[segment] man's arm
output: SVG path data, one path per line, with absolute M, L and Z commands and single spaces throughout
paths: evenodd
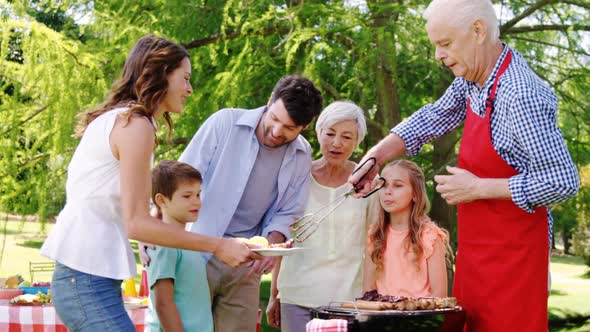
M 520 207 L 530 212 L 537 206 L 545 206 L 563 202 L 571 198 L 578 192 L 580 185 L 578 172 L 572 160 L 560 130 L 557 124 L 557 102 L 551 104 L 545 100 L 541 100 L 536 96 L 520 96 L 510 103 L 513 107 L 510 112 L 511 120 L 515 127 L 514 135 L 516 141 L 525 151 L 530 160 L 524 172 L 510 178 L 509 186 L 513 201 Z
M 465 96 L 466 84 L 462 78 L 456 78 L 442 97 L 432 104 L 427 104 L 413 114 L 407 119 L 392 129 L 390 134 L 373 147 L 361 160 L 359 165 L 372 157 L 376 158 L 377 166 L 369 172 L 370 163 L 366 163 L 364 167 L 349 178 L 350 184 L 356 184 L 363 175 L 368 172 L 368 176 L 356 186 L 362 188 L 356 196 L 361 196 L 369 192 L 371 188 L 371 183 L 368 179 L 373 179 L 384 165 L 389 161 L 405 153 L 409 155 L 416 155 L 424 145 L 447 133 L 456 127 L 465 119 L 466 111 L 466 100 Z

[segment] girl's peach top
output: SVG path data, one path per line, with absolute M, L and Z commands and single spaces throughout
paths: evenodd
M 439 227 L 432 222 L 427 222 L 422 227 L 420 235 L 424 250 L 422 256 L 417 265 L 414 259 L 414 253 L 405 248 L 405 239 L 408 234 L 408 230 L 400 231 L 396 231 L 389 226 L 386 237 L 386 248 L 384 254 L 383 270 L 376 272 L 376 282 L 378 294 L 397 296 L 414 297 L 432 297 L 428 267 L 428 261 L 431 257 L 433 253 L 435 244 L 438 240 L 444 242 L 446 235 Z M 372 250 L 372 242 L 369 240 L 368 244 Z

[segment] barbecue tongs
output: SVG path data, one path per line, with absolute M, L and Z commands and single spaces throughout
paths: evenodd
M 366 160 L 354 170 L 352 174 L 354 174 L 358 171 L 368 162 L 372 162 L 372 164 L 368 171 L 354 184 L 352 189 L 346 193 L 312 213 L 307 214 L 298 219 L 290 225 L 290 230 L 293 232 L 294 240 L 298 242 L 303 242 L 316 231 L 324 220 L 350 196 L 362 189 L 358 187 L 360 183 L 373 168 L 376 164 L 376 159 L 372 157 Z M 367 198 L 385 186 L 385 179 L 381 177 L 377 177 L 381 184 L 371 191 L 362 197 Z

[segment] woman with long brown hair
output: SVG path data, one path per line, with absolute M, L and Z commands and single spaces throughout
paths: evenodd
M 156 121 L 164 116 L 170 131 L 173 125 L 168 113 L 181 113 L 185 100 L 193 92 L 190 84 L 191 66 L 188 53 L 183 47 L 162 38 L 147 36 L 140 39 L 130 53 L 124 65 L 122 78 L 115 83 L 106 101 L 96 109 L 81 116 L 76 132 L 81 139 L 69 165 L 66 189 L 66 205 L 57 218 L 57 224 L 41 249 L 42 254 L 57 261 L 52 283 L 53 302 L 61 319 L 70 331 L 136 331 L 123 306 L 121 291 L 121 280 L 136 276 L 135 260 L 128 238 L 169 247 L 210 252 L 229 265 L 235 266 L 257 256 L 240 240 L 209 237 L 180 230 L 159 222 L 149 214 L 149 201 L 151 193 L 150 167 L 156 142 Z
M 363 287 L 364 291 L 375 290 L 384 295 L 413 297 L 413 298 L 434 296 L 447 297 L 446 253 L 450 252 L 448 233 L 436 225 L 427 215 L 429 205 L 423 172 L 415 163 L 407 160 L 396 160 L 383 168 L 382 177 L 387 181 L 379 193 L 382 212 L 379 222 L 370 229 L 368 238 Z

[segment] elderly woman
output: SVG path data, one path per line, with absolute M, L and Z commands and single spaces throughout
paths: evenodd
M 310 308 L 327 304 L 332 301 L 350 301 L 362 294 L 362 264 L 368 225 L 377 220 L 378 200 L 368 199 L 348 199 L 323 221 L 317 231 L 303 242 L 294 244 L 308 249 L 301 253 L 283 258 L 281 264 L 277 264 L 273 272 L 270 301 L 267 310 L 268 321 L 270 325 L 281 328 L 283 332 L 305 331 L 305 325 L 310 319 Z M 320 114 L 316 124 L 316 130 L 322 156 L 313 162 L 310 177 L 310 191 L 305 213 L 312 213 L 352 189 L 347 180 L 357 165 L 349 159 L 366 134 L 366 123 L 361 109 L 355 103 L 338 101 L 331 104 Z

